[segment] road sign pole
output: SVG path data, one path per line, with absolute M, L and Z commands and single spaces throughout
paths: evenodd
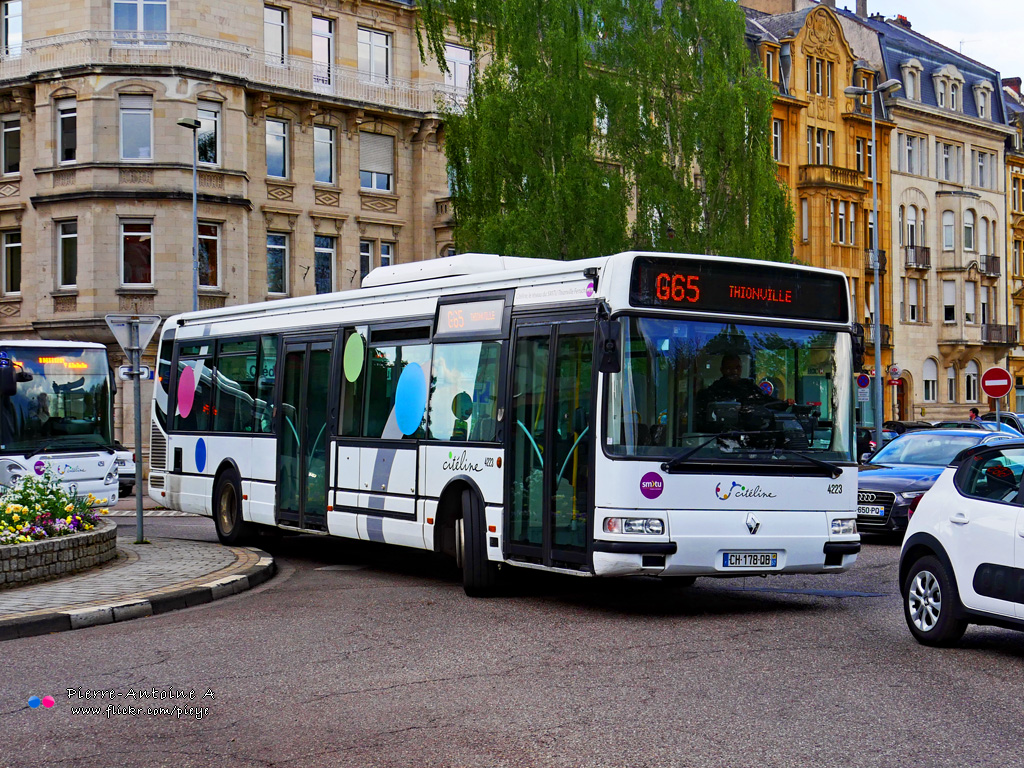
M 995 409 L 997 430 L 1001 432 L 1000 404 L 1002 398 L 995 398 Z
M 135 454 L 137 459 L 135 463 L 135 482 L 137 525 L 137 533 L 136 544 L 144 543 L 144 534 L 143 527 L 144 521 L 142 491 L 142 472 L 141 449 L 142 445 L 141 392 L 141 381 L 140 368 L 142 351 L 139 342 L 140 331 L 138 319 L 134 319 L 130 322 L 132 353 L 132 376 L 134 383 Z

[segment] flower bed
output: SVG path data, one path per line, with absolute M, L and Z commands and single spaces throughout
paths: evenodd
M 105 563 L 116 557 L 116 526 L 112 520 L 101 519 L 89 531 L 9 546 L 0 546 L 0 590 L 23 586 L 72 574 Z
M 98 514 L 106 514 L 108 509 L 95 510 L 93 506 L 96 502 L 105 503 L 106 499 L 98 500 L 90 494 L 85 498 L 69 494 L 47 469 L 41 477 L 27 476 L 0 493 L 0 550 L 6 545 L 22 544 L 44 539 L 84 532 L 93 529 L 98 519 Z

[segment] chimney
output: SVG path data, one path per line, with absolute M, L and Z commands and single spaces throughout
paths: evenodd
M 897 15 L 893 22 L 895 24 L 909 30 L 912 29 L 911 23 L 907 17 L 903 15 Z
M 861 18 L 868 18 L 867 0 L 857 0 L 856 5 L 856 15 Z
M 1020 96 L 1022 81 L 1020 77 L 1015 77 L 1013 78 L 1004 78 L 1001 82 L 1004 87 L 1009 87 Z

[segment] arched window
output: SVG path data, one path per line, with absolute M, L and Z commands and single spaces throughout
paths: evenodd
M 956 83 L 950 85 L 950 108 L 955 111 L 959 109 L 958 105 L 959 103 L 959 87 Z
M 975 215 L 973 211 L 969 209 L 964 213 L 963 236 L 963 246 L 964 250 L 971 251 L 975 250 L 974 234 L 975 222 Z
M 945 99 L 946 87 L 944 81 L 939 81 L 937 91 L 937 102 L 940 107 L 945 107 Z
M 957 401 L 956 392 L 956 370 L 954 366 L 951 366 L 946 369 L 947 379 L 947 401 L 952 403 Z
M 918 234 L 919 236 L 919 243 L 922 247 L 927 245 L 927 238 L 926 209 L 922 208 L 920 211 L 919 230 Z
M 981 218 L 981 224 L 978 233 L 978 250 L 980 254 L 985 255 L 989 254 L 988 247 L 989 221 L 986 216 Z
M 977 361 L 971 360 L 965 368 L 965 398 L 966 402 L 978 402 L 978 375 L 979 371 Z
M 917 245 L 917 208 L 913 205 L 909 207 L 907 214 L 907 245 L 912 246 Z
M 901 205 L 898 210 L 898 232 L 899 244 L 902 245 L 905 243 L 905 207 Z
M 923 388 L 924 386 L 923 399 L 926 402 L 937 402 L 937 386 L 938 368 L 937 363 L 933 358 L 929 358 L 924 361 L 923 368 Z
M 951 211 L 943 211 L 942 216 L 943 250 L 950 251 L 954 249 L 955 245 L 955 224 L 954 213 Z

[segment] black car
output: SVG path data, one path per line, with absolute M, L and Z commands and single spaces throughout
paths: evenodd
M 929 429 L 933 427 L 932 422 L 908 420 L 901 421 L 887 421 L 883 422 L 883 429 L 892 431 L 898 434 L 903 434 L 908 431 L 923 429 Z
M 894 439 L 874 454 L 859 468 L 858 485 L 858 529 L 867 532 L 900 532 L 906 529 L 910 510 L 915 508 L 922 495 L 931 487 L 947 465 L 963 450 L 979 444 L 1012 440 L 1012 435 L 989 430 L 952 428 L 910 431 Z
M 1000 422 L 1007 424 L 1023 434 L 1024 434 L 1024 413 L 1017 413 L 1004 411 L 1000 413 Z M 993 411 L 980 416 L 983 421 L 995 421 L 996 415 Z
M 873 427 L 856 427 L 857 452 L 856 457 L 861 458 L 876 451 L 875 438 L 875 431 Z M 882 435 L 882 439 L 883 445 L 887 443 L 898 436 L 896 432 L 883 428 Z

